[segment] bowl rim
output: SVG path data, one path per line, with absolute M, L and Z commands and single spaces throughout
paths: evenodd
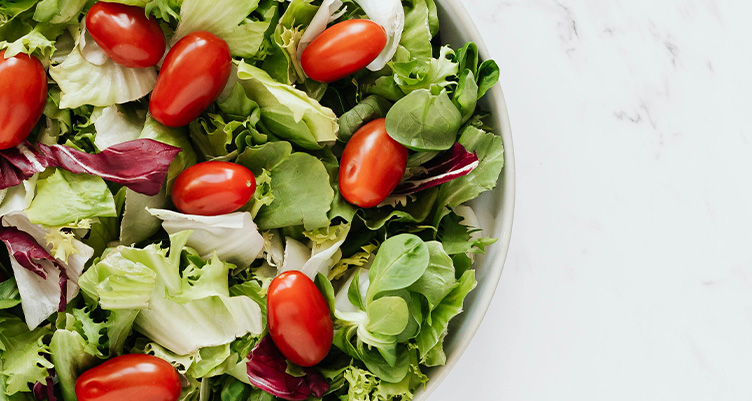
M 430 374 L 430 379 L 425 388 L 420 389 L 416 394 L 415 401 L 425 401 L 436 390 L 457 364 L 473 339 L 484 319 L 498 286 L 508 252 L 512 232 L 515 202 L 515 162 L 511 126 L 505 99 L 501 84 L 497 83 L 489 90 L 492 109 L 501 126 L 493 128 L 503 139 L 505 164 L 499 181 L 501 200 L 500 213 L 495 220 L 494 225 L 488 229 L 493 233 L 498 233 L 498 242 L 492 246 L 499 247 L 493 260 L 487 258 L 484 264 L 489 271 L 482 284 L 474 291 L 479 291 L 474 301 L 473 311 L 469 319 L 463 323 L 463 332 L 461 338 L 454 345 L 453 349 L 447 353 L 447 364 L 436 368 Z M 484 60 L 490 59 L 489 51 L 476 25 L 460 0 L 436 0 L 437 6 L 455 19 L 459 20 L 458 24 L 470 35 L 466 41 L 473 41 L 477 45 L 480 58 Z

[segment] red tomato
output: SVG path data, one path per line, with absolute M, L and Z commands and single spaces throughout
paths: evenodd
M 220 161 L 210 161 L 197 164 L 186 169 L 175 179 L 172 189 L 172 199 L 177 209 L 187 214 L 214 216 L 234 212 L 246 204 L 254 194 L 256 186 L 255 177 L 250 170 L 241 165 L 233 163 Z
M 181 382 L 175 369 L 167 362 L 154 356 L 141 354 L 126 354 L 110 360 L 83 373 L 77 380 L 75 390 L 78 401 L 120 401 L 127 400 L 150 401 L 176 401 L 181 395 Z
M 289 271 L 281 274 L 272 281 L 268 290 L 267 301 L 267 307 L 268 311 L 267 320 L 269 332 L 275 344 L 287 359 L 300 366 L 309 367 L 317 364 L 327 355 L 331 347 L 333 339 L 333 323 L 330 310 L 324 297 L 310 278 L 298 271 Z
M 197 31 L 189 34 L 178 41 L 169 51 L 163 64 L 150 100 L 150 111 L 153 117 L 163 124 L 172 127 L 185 126 L 195 119 L 210 105 L 215 101 L 227 83 L 231 69 L 231 55 L 229 47 L 226 42 L 209 32 Z
M 37 58 L 21 54 L 5 59 L 5 51 L 0 51 L 0 150 L 12 148 L 23 142 L 28 136 L 41 116 L 45 106 L 47 97 L 47 79 L 45 69 Z
M 347 143 L 342 156 L 339 175 L 339 189 L 344 198 L 349 202 L 357 206 L 365 208 L 376 206 L 389 196 L 402 179 L 406 169 L 408 154 L 407 148 L 392 139 L 387 133 L 384 118 L 373 121 L 360 128 Z
M 86 28 L 94 40 L 113 61 L 126 67 L 133 68 L 144 68 L 156 65 L 164 55 L 166 45 L 164 35 L 155 17 L 147 18 L 143 8 L 116 3 L 100 1 L 93 5 L 86 15 Z
M 312 41 L 302 54 L 301 63 L 304 72 L 311 78 L 317 81 L 328 83 L 336 81 L 364 68 L 369 64 L 380 54 L 387 44 L 387 34 L 382 26 L 370 20 L 356 19 L 338 23 L 327 29 Z

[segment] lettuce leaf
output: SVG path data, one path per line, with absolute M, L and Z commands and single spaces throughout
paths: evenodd
M 154 67 L 138 69 L 124 67 L 107 58 L 102 65 L 94 65 L 85 59 L 77 45 L 60 65 L 50 67 L 49 72 L 52 78 L 59 86 L 62 91 L 60 102 L 60 108 L 75 108 L 85 105 L 90 105 L 103 107 L 130 102 L 146 96 L 155 86 L 157 75 Z
M 54 365 L 44 357 L 50 353 L 49 347 L 45 342 L 45 338 L 51 334 L 51 330 L 45 327 L 30 330 L 22 320 L 12 315 L 0 312 L 0 355 L 2 362 L 2 368 L 0 372 L 6 385 L 5 395 L 11 396 L 19 392 L 29 392 L 29 385 L 39 382 L 45 382 L 49 375 L 48 370 Z
M 180 20 L 173 39 L 173 43 L 191 32 L 202 30 L 210 32 L 226 41 L 230 48 L 233 56 L 248 58 L 255 56 L 259 51 L 264 40 L 264 36 L 272 20 L 253 21 L 247 17 L 258 7 L 259 0 L 221 0 L 209 2 L 198 0 L 183 0 L 180 11 Z
M 326 169 L 322 162 L 312 155 L 301 152 L 292 153 L 292 146 L 286 142 L 270 142 L 261 146 L 249 147 L 238 157 L 237 162 L 249 168 L 258 177 L 265 170 L 269 172 L 271 180 L 270 184 L 273 201 L 268 205 L 261 207 L 255 220 L 261 230 L 303 225 L 307 231 L 329 226 L 330 221 L 327 214 L 334 198 L 334 191 L 330 184 L 330 178 Z M 299 193 L 306 193 L 307 197 L 301 197 Z M 299 174 L 305 170 L 306 174 Z
M 247 267 L 260 256 L 264 244 L 264 240 L 248 212 L 237 212 L 223 215 L 211 216 L 188 215 L 168 210 L 146 208 L 150 214 L 162 220 L 163 228 L 170 234 L 175 234 L 189 229 L 191 233 L 187 241 L 187 245 L 197 250 L 202 258 L 208 259 L 215 255 L 240 267 Z
M 25 212 L 31 222 L 49 227 L 62 226 L 83 220 L 98 217 L 113 217 L 117 216 L 113 195 L 102 178 L 86 174 L 76 174 L 60 169 L 54 169 L 50 175 L 37 181 L 37 194 L 29 207 Z
M 242 62 L 238 66 L 238 81 L 244 88 L 249 98 L 257 103 L 261 108 L 261 120 L 267 128 L 280 137 L 290 141 L 306 149 L 312 150 L 319 149 L 326 143 L 334 142 L 337 138 L 338 126 L 337 118 L 333 111 L 325 107 L 301 91 L 291 86 L 275 81 L 268 73 L 261 69 Z
M 181 254 L 192 232 L 184 231 L 170 237 L 170 253 L 154 244 L 142 249 L 120 246 L 109 253 L 99 263 L 104 265 L 87 270 L 81 279 L 89 297 L 99 299 L 101 307 L 120 312 L 135 311 L 134 328 L 159 345 L 179 355 L 193 354 L 203 348 L 223 345 L 250 333 L 256 335 L 262 332 L 261 309 L 256 302 L 245 296 L 230 296 L 228 280 L 230 266 L 215 256 L 208 262 L 189 256 L 185 265 L 181 265 Z M 156 282 L 152 283 L 152 276 L 145 269 L 153 271 L 156 275 Z M 127 328 L 129 322 L 128 315 L 124 315 L 123 321 Z M 146 294 L 150 286 L 154 288 L 147 298 Z M 100 300 L 111 300 L 111 303 L 102 304 Z M 123 284 L 114 287 L 109 282 Z M 195 251 L 188 249 L 189 254 L 195 255 Z M 118 291 L 127 297 L 118 296 Z
M 57 260 L 50 255 L 51 245 L 46 242 L 50 230 L 30 223 L 27 217 L 21 212 L 3 216 L 2 223 L 5 227 L 3 231 L 9 235 L 3 240 L 10 249 L 11 263 L 21 297 L 26 322 L 32 330 L 55 312 L 64 309 L 67 302 L 75 297 L 78 292 L 77 283 L 85 264 L 93 256 L 93 249 L 73 238 L 72 244 L 76 251 L 69 256 L 67 261 Z

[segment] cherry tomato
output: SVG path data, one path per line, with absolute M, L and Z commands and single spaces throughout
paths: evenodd
M 330 310 L 324 297 L 310 278 L 299 271 L 287 271 L 276 277 L 269 286 L 267 298 L 267 319 L 269 332 L 275 344 L 285 357 L 299 366 L 309 367 L 317 364 L 326 356 L 331 347 L 333 339 L 333 323 Z
M 133 68 L 144 68 L 156 65 L 164 55 L 166 45 L 164 35 L 155 17 L 147 18 L 143 8 L 116 3 L 100 1 L 93 5 L 86 15 L 86 28 L 94 40 L 113 61 L 126 67 Z
M 12 148 L 23 142 L 28 136 L 41 116 L 47 100 L 47 79 L 45 69 L 37 58 L 25 54 L 21 54 L 5 59 L 5 51 L 0 51 L 0 150 Z
M 233 163 L 220 161 L 210 161 L 194 165 L 186 169 L 175 179 L 172 190 L 172 200 L 179 211 L 189 214 L 214 216 L 234 212 L 246 204 L 254 194 L 256 186 L 255 177 L 250 170 L 241 165 Z
M 227 83 L 231 69 L 231 55 L 229 47 L 226 42 L 209 32 L 197 31 L 189 34 L 178 41 L 169 51 L 163 64 L 150 100 L 150 111 L 153 117 L 163 124 L 172 127 L 184 126 L 194 120 L 210 105 L 215 101 Z
M 79 377 L 76 383 L 75 390 L 78 401 L 120 401 L 127 400 L 150 401 L 176 401 L 181 395 L 181 382 L 175 369 L 167 362 L 154 356 L 141 354 L 127 354 L 115 358 L 85 372 Z
M 370 20 L 356 19 L 338 23 L 327 29 L 312 41 L 302 53 L 301 64 L 304 71 L 309 77 L 317 81 L 328 83 L 336 81 L 364 68 L 369 64 L 380 54 L 387 44 L 387 34 L 382 26 Z
M 372 121 L 361 128 L 354 134 L 345 147 L 341 161 L 339 176 L 339 189 L 345 199 L 354 205 L 365 208 L 376 206 L 389 196 L 402 179 L 407 165 L 408 149 L 392 139 L 387 133 L 384 118 Z

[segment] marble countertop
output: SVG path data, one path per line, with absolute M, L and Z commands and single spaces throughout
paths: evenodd
M 477 335 L 455 369 L 432 396 L 432 400 L 578 401 L 601 400 L 752 400 L 752 102 L 752 2 L 737 0 L 464 0 L 502 71 L 501 81 L 511 117 L 517 166 L 517 199 L 513 238 L 498 292 Z

